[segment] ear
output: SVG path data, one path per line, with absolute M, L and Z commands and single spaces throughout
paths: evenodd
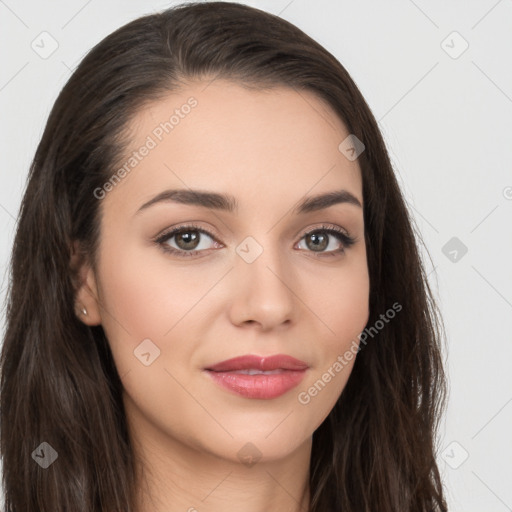
M 92 326 L 101 325 L 101 319 L 96 279 L 94 271 L 84 254 L 78 241 L 74 241 L 71 251 L 71 259 L 70 263 L 75 290 L 75 303 L 74 305 L 75 313 L 80 320 L 87 325 Z

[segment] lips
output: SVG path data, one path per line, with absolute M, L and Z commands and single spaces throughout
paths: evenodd
M 282 395 L 298 385 L 304 377 L 309 365 L 304 362 L 287 355 L 279 354 L 271 356 L 261 356 L 247 355 L 223 361 L 205 369 L 205 371 L 217 384 L 235 394 L 254 399 L 271 399 Z
M 243 370 L 258 370 L 262 372 L 277 370 L 305 370 L 310 366 L 305 362 L 284 354 L 276 354 L 278 355 L 266 356 L 245 355 L 220 362 L 205 369 L 207 370 L 219 372 Z

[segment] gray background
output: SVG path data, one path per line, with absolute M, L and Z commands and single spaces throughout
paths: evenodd
M 510 367 L 512 352 L 512 143 L 512 0 L 443 1 L 409 0 L 347 2 L 294 0 L 244 2 L 279 15 L 297 25 L 332 52 L 352 75 L 378 120 L 386 140 L 400 183 L 432 261 L 424 254 L 430 281 L 444 314 L 448 338 L 447 366 L 450 382 L 450 399 L 439 437 L 439 458 L 451 512 L 512 511 L 512 374 Z M 0 0 L 0 99 L 2 136 L 0 142 L 0 270 L 2 274 L 0 301 L 4 302 L 7 283 L 6 272 L 16 219 L 29 165 L 55 97 L 87 50 L 113 30 L 136 17 L 171 6 L 174 2 L 73 0 L 48 2 Z M 5 319 L 1 314 L 0 327 L 4 333 Z M 58 43 L 52 55 L 44 55 Z

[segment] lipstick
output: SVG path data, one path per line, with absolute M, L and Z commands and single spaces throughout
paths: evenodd
M 309 364 L 284 354 L 277 354 L 270 356 L 245 355 L 220 362 L 205 369 L 206 373 L 219 385 L 237 394 L 247 398 L 260 399 L 271 399 L 282 395 L 299 384 L 303 379 Z

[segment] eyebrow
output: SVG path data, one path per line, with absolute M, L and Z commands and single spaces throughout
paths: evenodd
M 235 197 L 231 195 L 207 191 L 184 189 L 172 189 L 163 191 L 145 203 L 137 210 L 136 215 L 150 207 L 158 203 L 165 202 L 172 202 L 202 207 L 210 209 L 225 211 L 232 213 L 238 211 L 238 203 Z M 362 208 L 362 205 L 358 198 L 348 191 L 343 189 L 304 198 L 294 209 L 294 214 L 303 214 L 325 209 L 336 204 L 344 203 L 354 205 Z

